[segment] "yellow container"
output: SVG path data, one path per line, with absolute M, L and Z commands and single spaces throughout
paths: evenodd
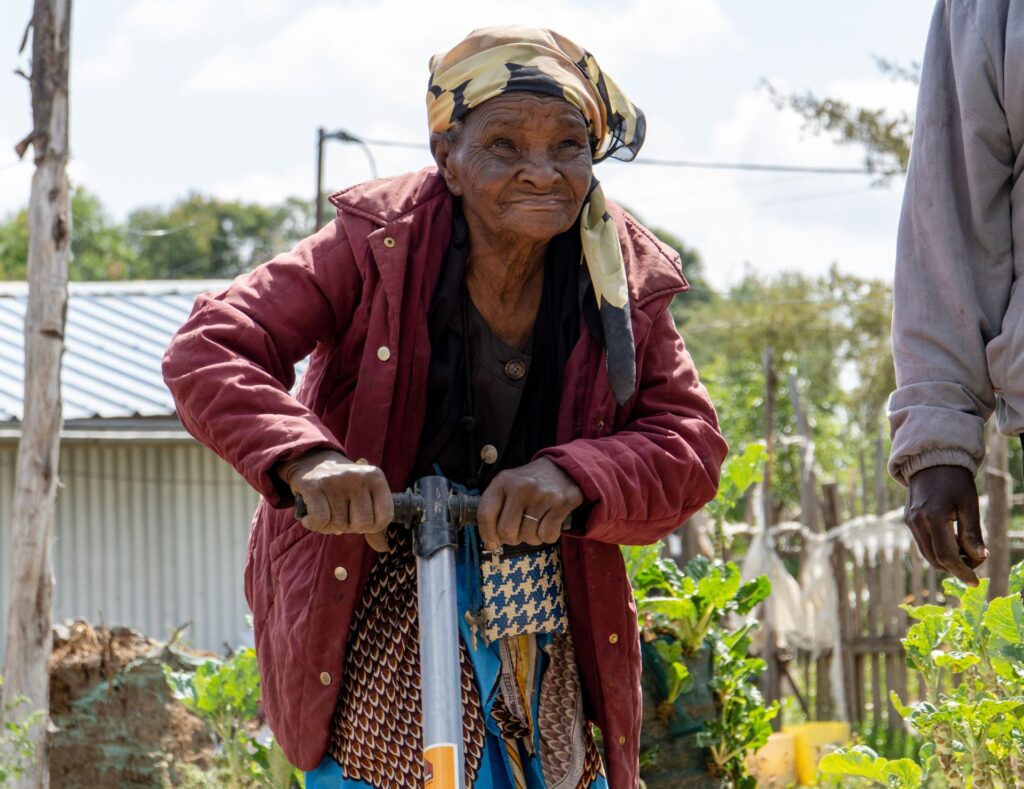
M 794 736 L 796 770 L 800 785 L 814 786 L 817 779 L 817 767 L 821 757 L 835 749 L 850 742 L 851 736 L 849 723 L 841 722 L 811 722 L 802 724 L 783 726 L 783 732 Z
M 757 781 L 757 786 L 782 789 L 793 784 L 797 778 L 795 758 L 795 736 L 789 733 L 774 733 L 769 736 L 767 743 L 755 752 L 747 755 L 747 767 L 751 774 Z

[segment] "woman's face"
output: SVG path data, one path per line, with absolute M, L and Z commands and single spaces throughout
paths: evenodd
M 487 233 L 495 241 L 514 244 L 545 242 L 572 227 L 590 188 L 593 164 L 586 126 L 581 112 L 566 101 L 553 97 L 522 92 L 506 94 L 486 101 L 467 115 L 455 142 L 438 141 L 434 155 L 451 192 L 461 198 L 470 228 Z

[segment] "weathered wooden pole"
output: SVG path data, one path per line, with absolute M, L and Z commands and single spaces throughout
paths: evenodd
M 32 100 L 33 131 L 15 147 L 20 157 L 32 145 L 36 167 L 32 182 L 28 218 L 30 237 L 28 267 L 29 293 L 25 324 L 25 379 L 21 433 L 18 450 L 12 521 L 11 589 L 7 626 L 4 701 L 23 695 L 29 703 L 18 708 L 21 715 L 44 710 L 44 720 L 30 731 L 35 757 L 30 771 L 12 784 L 19 789 L 44 789 L 49 786 L 46 740 L 48 727 L 49 663 L 52 647 L 53 571 L 51 549 L 56 494 L 62 412 L 60 392 L 60 367 L 63 350 L 71 226 L 66 168 L 68 157 L 70 0 L 35 0 L 32 18 L 32 62 L 30 79 Z
M 798 433 L 801 438 L 800 481 L 801 523 L 813 532 L 821 532 L 816 475 L 814 470 L 815 462 L 815 447 L 812 432 L 799 395 L 797 376 L 791 372 L 788 377 L 789 391 Z
M 1008 440 L 991 425 L 988 434 L 986 486 L 989 501 L 986 520 L 986 544 L 991 556 L 983 566 L 990 578 L 989 598 L 1007 595 L 1010 564 L 1009 528 L 1012 487 L 1008 466 Z
M 775 400 L 778 381 L 774 366 L 773 350 L 766 347 L 763 357 L 765 380 L 765 423 L 766 457 L 762 486 L 764 566 L 766 573 L 770 566 L 770 558 L 773 547 L 771 528 L 774 522 L 774 505 L 772 493 L 772 482 L 774 439 L 773 425 Z M 780 667 L 778 661 L 777 636 L 774 625 L 773 599 L 770 594 L 764 603 L 764 619 L 762 623 L 765 637 L 764 657 L 766 668 L 763 678 L 764 696 L 769 703 L 780 698 Z M 773 728 L 778 729 L 781 723 L 777 717 L 773 722 Z

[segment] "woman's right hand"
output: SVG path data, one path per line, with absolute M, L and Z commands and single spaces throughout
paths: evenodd
M 387 550 L 386 531 L 394 516 L 393 500 L 389 485 L 381 469 L 365 463 L 353 462 L 335 450 L 316 450 L 299 458 L 279 464 L 276 474 L 290 487 L 294 494 L 301 496 L 306 506 L 306 514 L 300 521 L 305 528 L 324 534 L 338 534 L 357 533 L 364 534 L 370 546 L 380 553 Z

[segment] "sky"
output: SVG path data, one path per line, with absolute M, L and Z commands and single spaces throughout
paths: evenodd
M 99 0 L 73 4 L 71 75 L 71 179 L 96 194 L 118 220 L 136 207 L 169 204 L 191 192 L 270 203 L 292 195 L 314 198 L 316 128 L 342 129 L 366 139 L 426 142 L 425 98 L 428 57 L 451 47 L 474 28 L 497 24 L 524 24 L 555 28 L 592 52 L 602 67 L 647 115 L 649 133 L 640 157 L 697 161 L 853 167 L 863 164 L 863 152 L 808 132 L 795 114 L 774 108 L 762 86 L 765 79 L 784 90 L 830 96 L 868 107 L 913 112 L 916 90 L 879 73 L 874 56 L 904 64 L 920 60 L 935 0 L 553 0 L 410 2 L 403 0 Z M 595 169 L 609 197 L 625 205 L 649 224 L 668 229 L 700 253 L 711 286 L 727 289 L 750 269 L 765 277 L 787 269 L 822 274 L 833 262 L 846 272 L 891 280 L 903 179 L 873 188 L 870 176 L 714 171 L 605 162 Z M 28 161 L 18 163 L 12 147 L 31 129 L 29 84 L 12 71 L 28 68 L 28 55 L 17 53 L 32 0 L 6 0 L 0 15 L 0 217 L 27 205 L 33 168 Z M 331 191 L 371 177 L 370 161 L 360 146 L 330 141 L 325 152 L 326 185 Z M 426 151 L 370 146 L 378 174 L 397 174 L 432 164 Z

